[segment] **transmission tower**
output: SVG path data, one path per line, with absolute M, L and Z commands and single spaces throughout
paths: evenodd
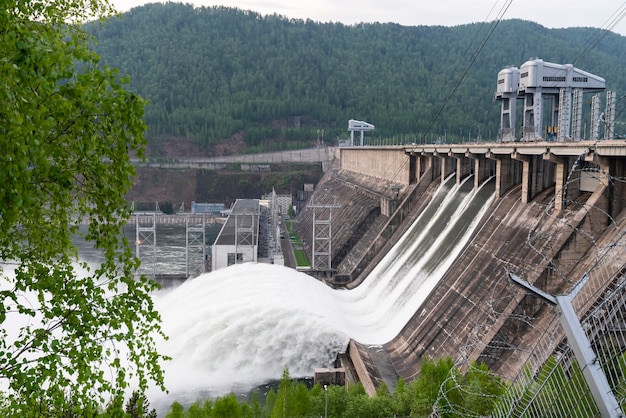
M 332 270 L 332 209 L 342 207 L 335 204 L 315 204 L 307 206 L 313 209 L 313 232 L 312 255 L 312 266 L 313 270 L 320 269 Z
M 190 277 L 201 274 L 206 272 L 206 244 L 205 246 L 206 215 L 202 213 L 202 221 L 199 223 L 190 223 L 190 215 L 186 216 L 186 249 L 185 253 L 186 263 L 186 277 Z M 197 270 L 191 271 L 190 266 L 202 266 Z
M 235 244 L 235 264 L 237 264 L 256 261 L 254 254 L 255 245 L 254 220 L 255 215 L 251 213 L 234 214 L 235 222 L 234 234 Z M 246 254 L 252 258 L 250 259 L 246 259 Z M 243 250 L 247 250 L 245 255 Z
M 147 214 L 143 214 L 135 213 L 136 239 L 136 256 L 141 262 L 140 271 L 145 274 L 149 272 L 150 268 L 150 264 L 152 264 L 152 276 L 156 278 L 157 272 L 157 254 L 156 231 L 156 213 Z

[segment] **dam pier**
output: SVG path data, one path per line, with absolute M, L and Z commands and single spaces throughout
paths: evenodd
M 612 189 L 602 205 L 607 215 L 595 215 L 600 218 L 609 216 L 623 207 L 624 187 L 622 183 L 608 182 L 611 177 L 625 177 L 626 140 L 565 143 L 544 142 L 520 143 L 433 144 L 377 147 L 335 148 L 335 169 L 327 174 L 317 187 L 313 197 L 318 202 L 337 202 L 337 224 L 350 224 L 349 228 L 337 226 L 334 236 L 336 253 L 333 264 L 339 277 L 337 281 L 352 282 L 357 279 L 361 271 L 353 256 L 346 257 L 353 250 L 362 254 L 363 248 L 349 249 L 341 247 L 354 244 L 354 235 L 363 235 L 367 231 L 368 241 L 378 241 L 371 233 L 372 223 L 382 224 L 384 218 L 388 226 L 382 229 L 380 238 L 384 239 L 408 217 L 414 217 L 429 197 L 428 189 L 436 186 L 452 174 L 458 185 L 465 177 L 472 176 L 475 189 L 489 178 L 494 178 L 496 199 L 513 192 L 523 205 L 530 203 L 539 195 L 552 189 L 553 211 L 562 211 L 567 203 L 593 192 L 602 184 Z M 299 230 L 311 243 L 311 232 L 307 226 L 305 209 L 299 219 Z M 600 224 L 608 222 L 607 219 L 597 219 Z M 344 237 L 351 234 L 351 240 Z
M 381 347 L 372 347 L 352 341 L 344 358 L 371 394 L 383 382 L 392 388 L 399 377 L 409 381 L 417 376 L 422 358 L 450 356 L 458 363 L 467 365 L 476 360 L 486 363 L 492 371 L 508 379 L 514 379 L 529 357 L 517 355 L 536 342 L 538 330 L 525 324 L 520 317 L 534 317 L 539 324 L 545 309 L 538 300 L 510 284 L 505 273 L 510 270 L 546 291 L 554 293 L 568 292 L 576 281 L 589 271 L 589 262 L 603 238 L 618 240 L 623 229 L 626 198 L 626 141 L 620 140 L 559 142 L 492 142 L 457 144 L 409 144 L 401 146 L 334 148 L 332 169 L 327 171 L 310 198 L 318 205 L 336 204 L 333 215 L 332 271 L 316 275 L 333 287 L 358 288 L 434 199 L 441 184 L 450 177 L 456 186 L 468 181 L 476 191 L 488 181 L 493 182 L 493 199 L 467 243 L 420 305 L 414 307 L 414 314 L 399 334 Z M 600 260 L 606 278 L 593 282 L 597 292 L 623 275 L 626 257 L 621 246 L 614 261 Z M 295 224 L 308 252 L 313 241 L 313 211 L 305 207 L 297 217 Z M 437 235 L 442 231 L 432 230 L 428 234 Z

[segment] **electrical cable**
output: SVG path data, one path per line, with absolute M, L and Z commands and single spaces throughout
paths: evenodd
M 605 38 L 616 25 L 620 23 L 622 19 L 626 16 L 626 2 L 624 2 L 618 8 L 604 23 L 603 25 L 594 35 L 587 43 L 572 62 L 573 65 L 580 61 L 590 50 L 598 45 L 601 40 Z
M 488 32 L 482 42 L 476 50 L 459 78 L 452 89 L 446 97 L 438 111 L 423 135 L 425 137 L 432 128 L 441 115 L 462 82 L 484 48 L 486 44 L 493 34 L 498 25 L 502 20 L 505 14 L 513 2 L 513 0 L 507 0 L 500 9 Z M 405 161 L 398 168 L 392 177 L 394 181 L 408 162 L 409 161 Z M 496 0 L 489 13 L 486 19 L 488 19 L 498 3 L 498 0 Z M 472 42 L 477 38 L 477 34 Z
M 514 0 L 508 0 L 501 8 L 496 18 L 492 23 L 490 28 L 485 38 L 473 55 L 465 69 L 457 80 L 454 86 L 445 99 L 438 111 L 432 119 L 430 124 L 424 133 L 425 136 L 432 128 L 441 115 L 462 82 L 482 51 L 497 27 L 502 20 L 504 15 Z

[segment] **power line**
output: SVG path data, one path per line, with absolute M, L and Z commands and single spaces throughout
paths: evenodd
M 603 38 L 607 36 L 610 31 L 626 16 L 626 2 L 623 2 L 618 8 L 604 23 L 602 27 L 596 31 L 594 35 L 587 43 L 576 57 L 572 62 L 574 65 L 588 53 L 591 49 L 596 47 Z
M 501 8 L 496 18 L 492 23 L 490 29 L 480 45 L 473 55 L 468 64 L 437 112 L 434 118 L 432 118 L 431 122 L 424 134 L 425 136 L 431 130 L 435 123 L 439 118 L 462 82 L 489 40 L 513 1 L 514 0 L 508 0 Z
M 480 45 L 474 53 L 468 64 L 455 84 L 453 88 L 447 96 L 430 124 L 423 134 L 424 138 L 432 128 L 455 93 L 469 71 L 484 48 L 486 44 L 493 34 L 498 25 L 513 2 L 513 0 L 507 0 L 501 8 L 495 20 L 492 21 L 490 29 Z M 392 178 L 395 180 L 408 161 L 406 161 L 398 167 Z M 498 0 L 496 0 L 485 20 L 487 21 L 498 3 Z M 471 43 L 473 44 L 480 32 L 480 27 Z

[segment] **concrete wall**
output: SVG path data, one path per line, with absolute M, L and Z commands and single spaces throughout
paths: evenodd
M 131 163 L 137 166 L 142 166 L 168 168 L 193 168 L 216 169 L 222 168 L 234 163 L 263 164 L 274 164 L 292 162 L 304 163 L 325 162 L 332 158 L 333 148 L 323 147 L 325 148 L 315 148 L 267 153 L 237 155 L 217 157 L 184 157 L 162 158 L 149 158 L 144 162 L 138 159 L 131 159 Z
M 341 169 L 359 173 L 364 173 L 370 176 L 405 185 L 408 185 L 410 181 L 409 173 L 410 169 L 409 156 L 403 152 L 403 148 L 380 148 L 355 147 L 353 148 L 339 148 Z
M 229 265 L 228 260 L 228 253 L 235 254 L 237 253 L 242 254 L 242 260 L 238 261 L 239 263 L 246 262 L 257 262 L 258 246 L 256 245 L 253 246 L 249 245 L 241 245 L 237 246 L 233 245 L 212 245 L 212 269 L 213 271 L 230 266 Z
M 474 152 L 452 152 L 452 156 L 437 149 L 409 150 L 411 162 L 405 164 L 402 155 L 394 156 L 388 154 L 402 152 L 391 148 L 372 150 L 356 147 L 351 150 L 342 149 L 341 159 L 342 169 L 390 180 L 390 174 L 396 183 L 439 177 L 452 167 L 463 175 L 471 168 L 480 180 L 495 173 L 499 178 L 499 197 L 481 224 L 471 244 L 467 246 L 400 335 L 384 346 L 397 373 L 407 381 L 418 375 L 422 357 L 432 354 L 458 356 L 461 351 L 464 359 L 485 361 L 495 373 L 510 378 L 517 374 L 525 358 L 516 351 L 501 348 L 511 346 L 528 347 L 539 337 L 516 318 L 536 315 L 541 319 L 542 304 L 527 304 L 523 294 L 512 289 L 502 272 L 512 268 L 524 272 L 525 279 L 551 293 L 561 293 L 585 272 L 579 264 L 604 231 L 611 216 L 618 216 L 626 205 L 626 183 L 614 180 L 623 178 L 626 170 L 626 144 L 609 156 L 600 156 L 590 150 L 585 159 L 589 164 L 588 170 L 598 176 L 598 188 L 589 196 L 590 191 L 580 190 L 580 173 L 571 172 L 574 162 L 583 154 L 581 150 L 551 149 L 546 145 L 521 152 L 494 144 L 492 153 L 488 148 Z M 377 358 L 367 352 L 367 347 L 351 344 L 348 351 L 359 376 L 365 375 L 364 384 L 368 393 L 375 391 L 380 369 Z M 386 248 L 378 240 L 393 242 L 392 233 L 399 227 L 390 221 L 370 247 L 363 247 L 364 259 L 374 265 Z M 557 205 L 552 200 L 560 189 L 566 200 L 563 210 L 545 210 Z M 362 278 L 368 268 L 355 262 Z M 423 189 L 415 192 L 423 196 L 416 203 L 427 200 Z M 360 279 L 346 285 L 351 288 L 359 284 Z M 418 206 L 407 212 L 420 212 Z M 488 308 L 479 308 L 483 301 Z M 536 326 L 538 332 L 544 328 Z
M 351 339 L 348 348 L 348 354 L 356 371 L 360 381 L 362 384 L 366 393 L 370 396 L 374 396 L 376 393 L 376 386 L 373 381 L 369 372 L 354 341 Z

